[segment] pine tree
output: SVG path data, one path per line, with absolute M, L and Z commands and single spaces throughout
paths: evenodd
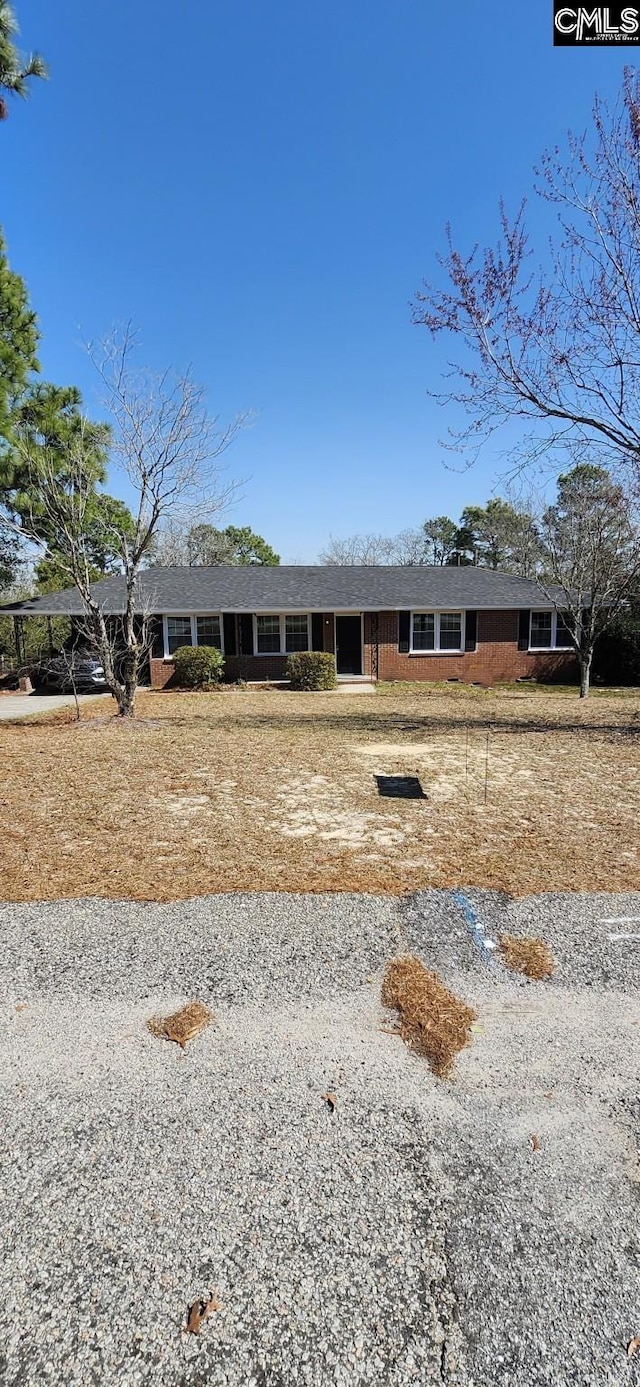
M 5 120 L 10 112 L 5 93 L 26 98 L 29 90 L 29 81 L 33 78 L 46 78 L 47 68 L 41 56 L 35 53 L 25 60 L 16 48 L 14 40 L 18 32 L 18 28 L 13 7 L 5 0 L 0 0 L 0 120 Z
M 36 316 L 30 307 L 25 281 L 10 269 L 3 237 L 0 231 L 0 499 L 13 480 L 13 466 L 11 456 L 11 441 L 18 414 L 19 404 L 31 373 L 38 370 L 36 351 L 39 337 Z

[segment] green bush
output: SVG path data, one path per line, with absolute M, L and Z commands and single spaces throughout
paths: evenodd
M 200 645 L 179 647 L 174 653 L 173 657 L 175 668 L 176 682 L 181 686 L 194 689 L 209 689 L 218 685 L 221 679 L 224 665 L 224 658 L 217 648 Z
M 336 687 L 336 668 L 334 655 L 326 652 L 317 652 L 305 651 L 292 654 L 288 657 L 286 665 L 286 676 L 290 681 L 292 690 L 311 691 L 331 690 Z

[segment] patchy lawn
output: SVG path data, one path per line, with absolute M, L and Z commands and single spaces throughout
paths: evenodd
M 139 697 L 139 721 L 128 727 L 113 719 L 105 699 L 84 706 L 79 724 L 67 710 L 48 719 L 0 725 L 2 837 L 0 899 L 21 900 L 94 895 L 164 900 L 221 891 L 404 891 L 461 884 L 499 888 L 514 894 L 555 890 L 640 889 L 640 692 L 596 694 L 586 704 L 562 691 L 406 686 L 381 690 L 375 697 L 229 689 L 213 695 L 144 694 Z M 380 795 L 376 776 L 417 777 L 426 798 L 390 798 Z

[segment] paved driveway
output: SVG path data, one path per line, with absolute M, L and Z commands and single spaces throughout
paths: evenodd
M 74 698 L 72 694 L 31 695 L 19 694 L 2 694 L 0 698 L 0 720 L 10 720 L 41 713 L 49 712 L 57 708 L 73 706 Z M 78 700 L 82 703 L 100 696 L 95 694 L 80 694 Z
M 360 896 L 227 895 L 162 905 L 94 900 L 0 906 L 0 1128 L 1 1136 L 0 1382 L 12 1387 L 360 1387 L 629 1387 L 640 1383 L 640 1353 L 627 1357 L 627 1346 L 640 1331 L 638 1106 L 640 896 L 549 895 L 512 902 L 493 892 L 431 892 L 405 900 Z M 415 951 L 479 1011 L 470 1047 L 458 1057 L 453 1082 L 442 1082 L 392 1034 L 379 1000 L 383 964 L 402 949 Z M 486 945 L 501 931 L 543 935 L 558 964 L 553 980 L 533 985 L 505 973 Z M 192 997 L 210 1004 L 215 1022 L 184 1051 L 148 1033 L 147 1018 Z M 183 1333 L 189 1303 L 212 1296 L 215 1307 L 197 1335 Z

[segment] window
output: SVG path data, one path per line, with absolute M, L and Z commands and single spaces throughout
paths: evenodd
M 256 620 L 256 649 L 258 654 L 280 653 L 281 648 L 280 619 L 278 615 L 257 615 Z
M 221 649 L 220 616 L 200 616 L 196 618 L 197 644 L 214 647 Z
M 287 653 L 292 653 L 298 651 L 305 651 L 309 649 L 309 638 L 308 619 L 307 615 L 291 615 L 287 614 L 285 618 L 285 648 Z
M 414 612 L 412 616 L 411 641 L 411 653 L 430 652 L 460 652 L 463 647 L 463 614 L 459 612 Z
M 188 616 L 180 616 L 176 617 L 167 617 L 167 649 L 169 655 L 173 654 L 175 650 L 183 646 L 189 646 L 193 644 L 191 626 L 191 618 Z
M 531 614 L 530 641 L 530 649 L 536 649 L 571 648 L 571 641 L 569 632 L 561 614 L 551 611 L 544 610 L 538 611 L 533 610 Z
M 412 649 L 417 650 L 435 650 L 435 613 L 416 613 L 413 617 L 413 638 Z
M 179 647 L 186 646 L 206 645 L 223 649 L 222 621 L 220 614 L 208 614 L 201 616 L 190 615 L 168 616 L 163 617 L 164 639 L 164 658 L 170 658 Z
M 565 648 L 572 647 L 572 643 L 568 627 L 564 618 L 563 613 L 556 613 L 556 629 L 554 645 L 558 648 Z
M 462 643 L 462 613 L 441 613 L 440 618 L 440 649 L 459 651 Z
M 256 654 L 282 654 L 308 650 L 310 646 L 310 617 L 306 614 L 275 614 L 263 615 L 259 614 L 254 617 L 255 627 L 254 649 Z

